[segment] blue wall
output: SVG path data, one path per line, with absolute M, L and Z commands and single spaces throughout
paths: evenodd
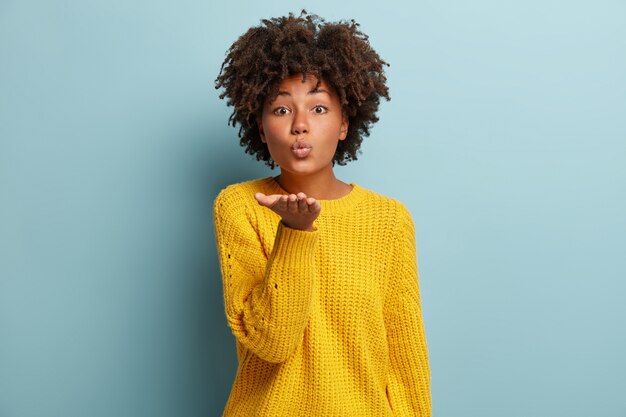
M 431 358 L 435 417 L 626 416 L 626 302 L 626 16 L 624 1 L 386 1 L 381 5 L 321 0 L 288 8 L 285 2 L 138 1 L 94 0 L 85 2 L 4 0 L 0 2 L 0 417 L 104 417 L 217 416 L 225 403 L 236 368 L 234 341 L 225 323 L 213 236 L 211 204 L 219 189 L 232 182 L 275 174 L 239 149 L 235 130 L 226 124 L 230 111 L 212 86 L 229 44 L 258 20 L 299 10 L 302 6 L 329 19 L 356 18 L 382 57 L 392 64 L 387 72 L 393 101 L 381 103 L 380 121 L 364 145 L 361 159 L 337 170 L 338 177 L 404 201 L 414 215 L 424 312 Z

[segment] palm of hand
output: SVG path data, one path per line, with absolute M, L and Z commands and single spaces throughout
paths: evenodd
M 253 195 L 259 204 L 270 209 L 281 216 L 283 224 L 291 228 L 310 231 L 313 231 L 313 222 L 319 215 L 321 211 L 321 204 L 315 199 L 307 196 L 303 193 L 284 195 L 278 194 L 266 195 L 260 192 Z

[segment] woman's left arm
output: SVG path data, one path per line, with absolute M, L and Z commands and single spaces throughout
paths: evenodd
M 418 277 L 415 231 L 411 215 L 404 205 L 400 204 L 396 233 L 394 237 L 396 245 L 389 284 L 386 294 L 385 305 L 385 321 L 389 350 L 390 371 L 387 386 L 387 394 L 395 416 L 409 416 L 430 417 L 432 413 L 430 383 L 430 371 L 427 346 L 422 314 Z

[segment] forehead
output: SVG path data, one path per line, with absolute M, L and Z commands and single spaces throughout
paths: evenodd
M 332 96 L 335 88 L 323 78 L 320 80 L 318 86 L 318 77 L 314 74 L 306 74 L 306 78 L 303 74 L 293 74 L 282 79 L 278 85 L 278 95 L 282 92 L 304 91 L 308 92 L 316 90 L 323 90 Z

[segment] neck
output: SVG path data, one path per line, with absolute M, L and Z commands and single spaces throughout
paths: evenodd
M 306 193 L 307 197 L 312 197 L 319 200 L 330 200 L 339 198 L 345 196 L 351 191 L 352 187 L 336 178 L 333 171 L 324 171 L 313 174 L 303 175 L 299 175 L 288 172 L 282 171 L 280 175 L 275 178 L 282 188 L 292 194 L 296 194 L 300 192 Z

